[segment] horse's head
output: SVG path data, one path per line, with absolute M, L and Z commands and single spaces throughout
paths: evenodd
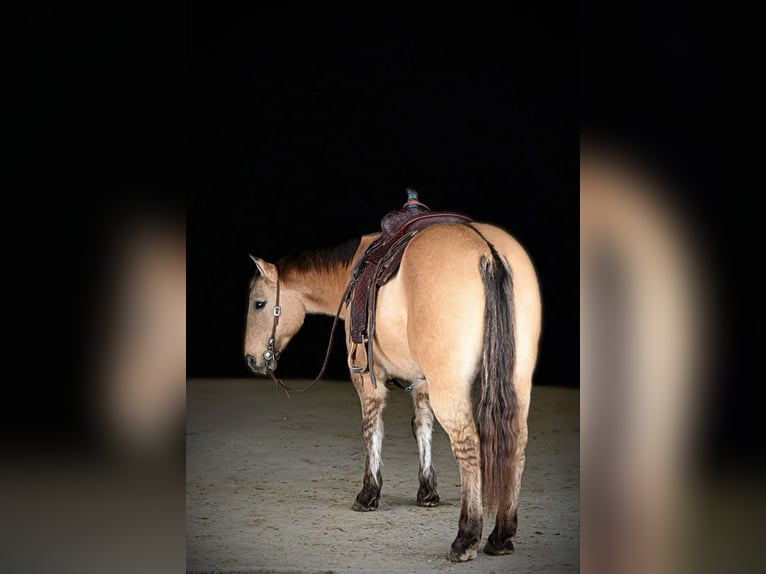
M 249 369 L 254 373 L 263 375 L 276 368 L 279 354 L 302 326 L 306 313 L 304 304 L 299 293 L 289 288 L 280 280 L 277 266 L 250 255 L 257 268 L 250 287 L 244 347 L 245 359 Z

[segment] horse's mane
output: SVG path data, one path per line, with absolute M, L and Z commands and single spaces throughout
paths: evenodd
M 277 266 L 280 273 L 316 271 L 331 271 L 340 266 L 348 266 L 352 261 L 361 241 L 360 236 L 346 240 L 339 244 L 325 245 L 288 254 L 277 262 Z

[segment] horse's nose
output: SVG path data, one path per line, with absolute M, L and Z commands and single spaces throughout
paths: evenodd
M 256 361 L 255 357 L 249 354 L 246 357 L 246 362 L 250 370 L 255 373 L 256 371 Z

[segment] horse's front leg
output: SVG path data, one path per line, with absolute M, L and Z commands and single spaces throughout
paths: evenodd
M 430 404 L 426 382 L 414 386 L 412 393 L 414 412 L 412 419 L 412 431 L 418 445 L 419 455 L 419 469 L 418 476 L 420 485 L 417 495 L 417 504 L 426 507 L 438 506 L 439 502 L 439 495 L 436 489 L 437 483 L 436 473 L 432 465 L 431 448 L 434 415 Z
M 383 433 L 382 411 L 385 403 L 386 390 L 384 385 L 379 382 L 376 390 L 372 385 L 369 375 L 352 373 L 351 377 L 360 399 L 362 414 L 362 426 L 366 452 L 363 486 L 352 507 L 354 511 L 371 511 L 378 508 L 382 483 L 382 479 L 380 470 Z M 378 377 L 378 381 L 384 380 Z

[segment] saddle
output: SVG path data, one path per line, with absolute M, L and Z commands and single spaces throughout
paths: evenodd
M 395 276 L 398 270 L 406 247 L 411 239 L 419 232 L 432 225 L 448 223 L 466 223 L 473 221 L 468 216 L 450 212 L 433 212 L 419 200 L 416 190 L 407 189 L 408 199 L 402 209 L 393 211 L 385 215 L 381 221 L 381 236 L 372 243 L 354 266 L 351 279 L 344 298 L 346 304 L 350 303 L 350 336 L 353 343 L 351 354 L 351 371 L 357 373 L 369 373 L 373 387 L 376 387 L 376 380 L 373 370 L 373 347 L 377 291 Z M 363 365 L 355 365 L 357 346 L 362 344 L 366 357 Z

